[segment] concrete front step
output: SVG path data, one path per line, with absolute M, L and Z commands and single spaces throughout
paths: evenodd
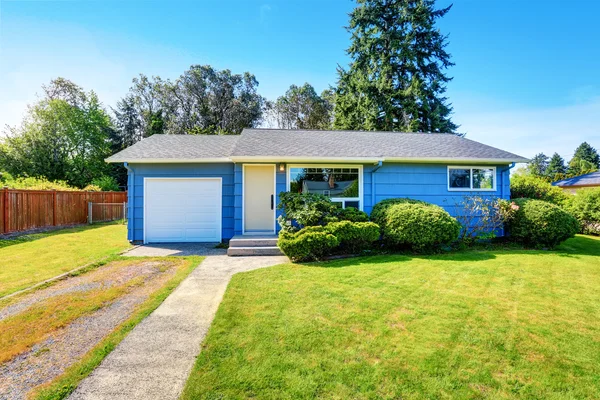
M 230 240 L 229 245 L 230 249 L 232 247 L 277 247 L 277 237 L 235 237 Z
M 227 256 L 278 256 L 283 255 L 280 249 L 276 246 L 266 246 L 244 247 L 231 247 L 231 243 L 227 251 Z

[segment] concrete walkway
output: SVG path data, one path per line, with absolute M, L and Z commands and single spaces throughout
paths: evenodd
M 174 291 L 156 310 L 133 329 L 129 334 L 77 388 L 69 399 L 177 399 L 181 393 L 200 349 L 200 345 L 206 334 L 232 275 L 236 273 L 279 264 L 289 261 L 286 257 L 246 257 L 208 256 Z

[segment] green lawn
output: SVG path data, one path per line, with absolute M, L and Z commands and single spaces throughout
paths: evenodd
M 25 288 L 81 266 L 99 261 L 127 249 L 130 245 L 126 238 L 126 226 L 121 224 L 103 224 L 60 230 L 47 233 L 31 235 L 11 240 L 0 240 L 0 297 Z
M 381 256 L 305 265 L 288 264 L 234 275 L 183 394 L 183 399 L 220 399 L 243 398 L 278 399 L 326 398 L 331 399 L 398 399 L 479 398 L 576 399 L 600 397 L 600 239 L 578 235 L 553 252 L 516 250 L 474 251 L 434 256 Z

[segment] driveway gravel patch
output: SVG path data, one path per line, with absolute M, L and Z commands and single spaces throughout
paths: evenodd
M 176 272 L 180 261 L 166 260 L 141 260 L 115 261 L 81 275 L 61 281 L 52 286 L 11 299 L 9 304 L 0 309 L 0 328 L 3 321 L 12 316 L 18 317 L 20 313 L 25 312 L 34 305 L 43 305 L 44 301 L 54 297 L 100 289 L 108 289 L 114 286 L 133 283 L 125 294 L 95 311 L 78 318 L 66 326 L 53 332 L 45 339 L 19 355 L 0 365 L 0 399 L 24 399 L 29 391 L 39 385 L 50 382 L 61 374 L 69 367 L 78 361 L 118 326 L 130 317 L 138 305 L 142 303 L 154 292 L 162 287 Z

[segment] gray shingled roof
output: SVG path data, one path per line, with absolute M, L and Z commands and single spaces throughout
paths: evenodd
M 561 187 L 580 186 L 600 186 L 600 171 L 599 171 L 559 181 L 552 183 L 552 185 Z
M 157 134 L 144 139 L 116 154 L 107 159 L 108 162 L 136 162 L 152 160 L 155 161 L 184 160 L 211 159 L 217 159 L 221 158 L 228 161 L 236 143 L 240 137 L 236 135 L 197 135 L 169 135 Z
M 317 158 L 382 160 L 387 159 L 425 161 L 454 161 L 527 162 L 526 158 L 458 136 L 449 134 L 434 134 L 387 132 L 294 130 L 259 129 L 245 129 L 240 136 L 170 135 L 154 135 L 110 157 L 107 162 L 159 162 L 163 160 L 199 161 L 224 158 L 236 161 L 265 159 L 283 161 Z

